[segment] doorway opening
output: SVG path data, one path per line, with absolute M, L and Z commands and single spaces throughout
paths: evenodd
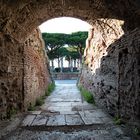
M 82 58 L 86 43 L 85 43 L 88 36 L 88 32 L 91 27 L 88 23 L 83 21 L 79 19 L 68 17 L 62 17 L 60 18 L 56 18 L 49 20 L 41 25 L 40 26 L 40 31 L 41 29 L 43 39 L 45 43 L 45 47 L 49 60 L 50 69 L 52 76 L 54 80 L 77 80 L 82 67 Z

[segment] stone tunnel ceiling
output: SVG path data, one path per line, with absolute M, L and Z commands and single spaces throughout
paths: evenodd
M 72 0 L 24 0 L 20 1 L 14 0 L 10 0 L 6 1 L 2 0 L 0 2 L 0 31 L 11 36 L 13 38 L 21 42 L 25 40 L 28 35 L 38 26 L 45 21 L 55 17 L 68 16 L 72 17 L 79 18 L 92 24 L 92 22 L 96 19 L 104 18 L 113 19 L 119 19 L 124 20 L 127 22 L 133 22 L 133 27 L 136 23 L 138 26 L 138 22 L 135 22 L 136 20 L 138 21 L 139 14 L 140 4 L 139 0 L 132 0 L 134 1 L 126 0 L 114 0 L 116 1 L 108 0 L 76 0 L 78 1 Z

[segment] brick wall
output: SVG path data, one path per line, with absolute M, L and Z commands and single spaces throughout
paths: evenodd
M 7 117 L 10 115 L 10 112 L 13 108 L 17 110 L 22 110 L 24 109 L 24 105 L 23 101 L 24 99 L 23 86 L 23 70 L 24 72 L 23 65 L 23 58 L 24 60 L 23 53 L 23 45 L 16 42 L 9 37 L 10 36 L 1 35 L 0 38 L 0 119 Z
M 127 118 L 131 118 L 134 120 L 140 119 L 140 29 L 137 28 L 129 32 L 121 38 L 122 39 L 117 42 L 119 48 L 118 53 L 118 64 L 119 68 L 118 85 L 118 89 L 119 99 L 118 101 L 120 114 L 124 117 Z
M 77 80 L 79 76 L 79 73 L 52 73 L 52 75 L 53 79 L 60 80 Z
M 48 60 L 48 59 L 45 53 L 43 41 L 42 41 L 40 32 L 37 28 L 28 38 L 25 42 L 26 43 L 19 43 L 12 39 L 8 36 L 2 35 L 0 37 L 0 87 L 0 118 L 2 119 L 9 116 L 10 114 L 12 109 L 19 111 L 23 111 L 26 110 L 30 103 L 34 103 L 36 99 L 37 98 L 42 95 L 45 94 L 45 90 L 46 90 L 48 85 L 51 81 L 49 73 Z
M 24 99 L 25 106 L 27 106 L 31 103 L 35 103 L 36 98 L 40 96 L 45 94 L 45 90 L 47 90 L 47 87 L 48 85 L 51 81 L 49 73 L 48 63 L 48 59 L 46 54 L 45 51 L 44 43 L 42 39 L 41 33 L 40 33 L 39 29 L 36 29 L 30 37 L 29 35 L 29 37 L 25 43 L 24 50 L 24 87 L 25 101 Z

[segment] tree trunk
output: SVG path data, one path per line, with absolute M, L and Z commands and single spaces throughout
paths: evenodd
M 81 60 L 77 59 L 77 67 L 79 70 L 80 66 L 79 64 L 81 63 L 79 61 Z
M 60 68 L 60 58 L 58 58 L 58 68 Z
M 51 69 L 53 72 L 54 68 L 54 60 L 51 60 Z
M 74 61 L 74 67 L 76 67 L 76 58 Z
M 73 72 L 73 59 L 71 59 L 71 72 Z
M 70 59 L 68 62 L 68 66 L 70 69 Z
M 61 60 L 61 72 L 63 72 L 63 57 L 59 60 Z
M 80 44 L 79 43 L 78 50 L 80 57 L 80 71 L 82 67 L 82 45 Z

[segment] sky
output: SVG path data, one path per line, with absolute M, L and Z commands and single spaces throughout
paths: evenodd
M 86 22 L 76 18 L 64 17 L 60 17 L 62 18 L 55 18 L 47 21 L 40 25 L 39 27 L 42 33 L 44 32 L 53 33 L 65 33 L 69 34 L 73 32 L 82 31 L 88 31 L 89 29 L 90 27 L 91 29 L 91 25 Z

